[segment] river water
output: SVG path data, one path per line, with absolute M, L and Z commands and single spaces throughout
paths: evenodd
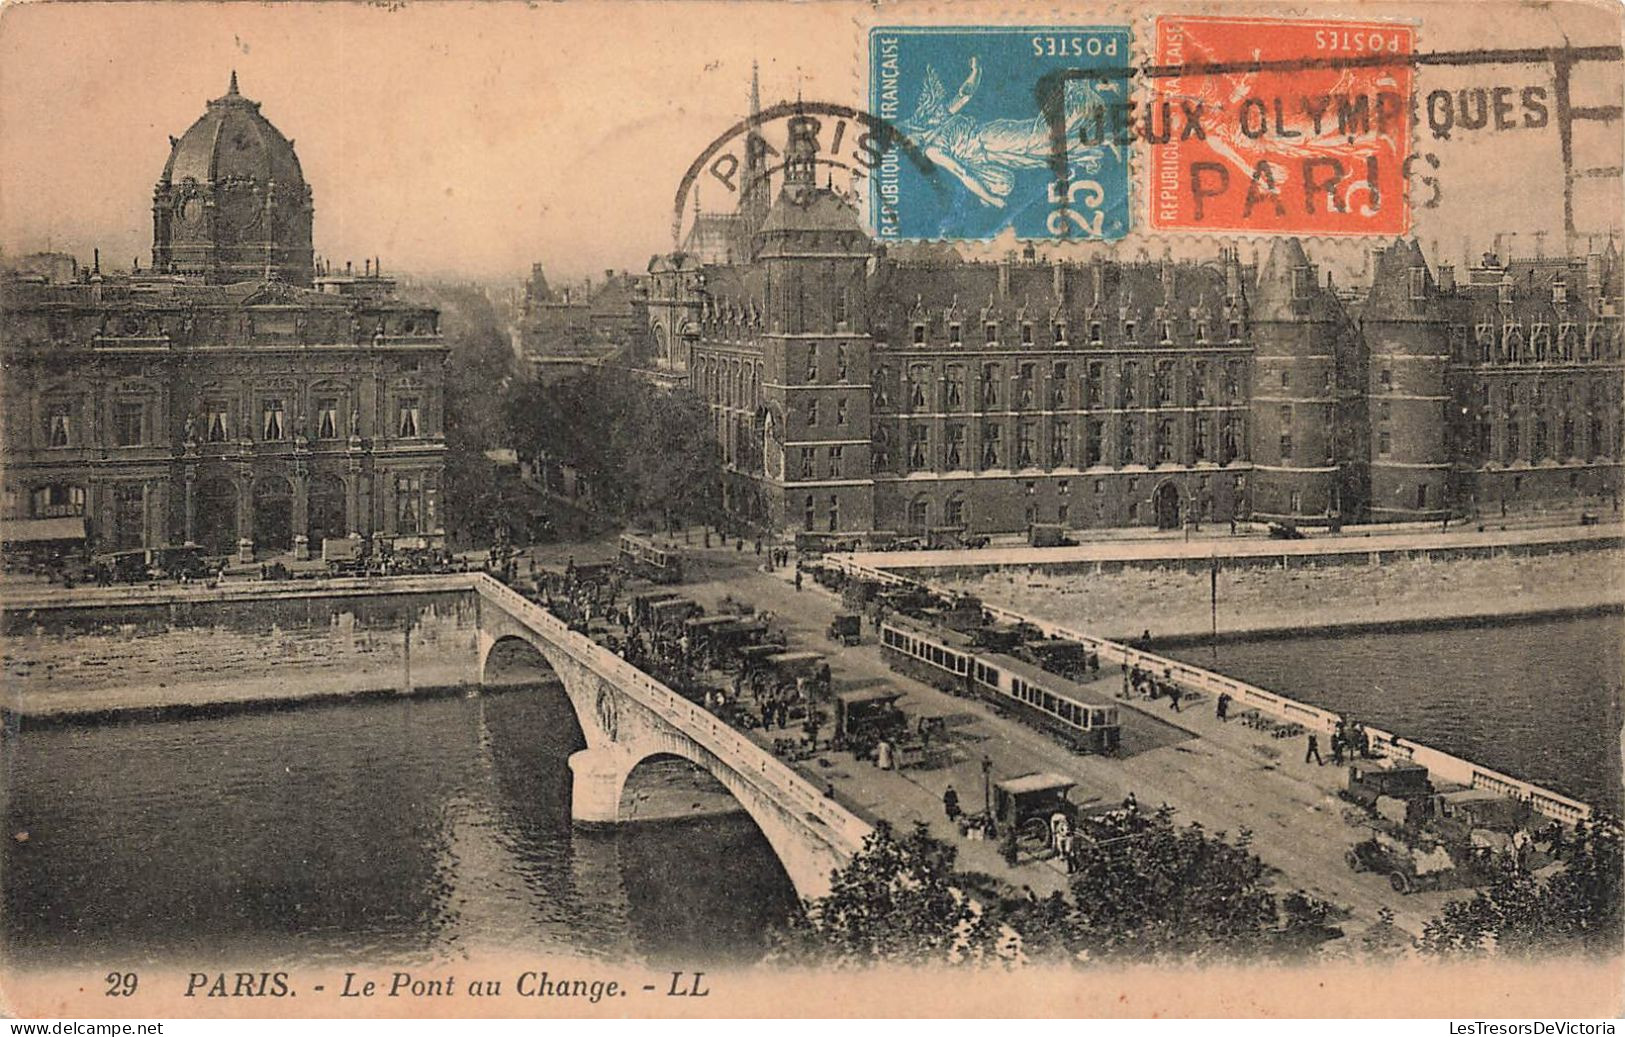
M 1207 646 L 1169 649 L 1178 658 L 1355 718 L 1617 812 L 1621 801 L 1621 681 L 1625 668 L 1625 617 L 1610 615 L 1467 625 L 1453 628 L 1303 636 L 1220 644 L 1216 662 Z
M 604 831 L 576 831 L 569 820 L 567 757 L 583 743 L 567 701 L 557 686 L 533 686 L 485 696 L 350 704 L 211 718 L 30 730 L 4 738 L 7 837 L 3 842 L 3 934 L 13 958 L 34 963 L 252 961 L 256 968 L 288 964 L 412 963 L 488 950 L 565 954 L 661 964 L 745 962 L 761 956 L 767 931 L 793 908 L 794 891 L 765 840 L 744 812 L 676 822 L 645 822 Z

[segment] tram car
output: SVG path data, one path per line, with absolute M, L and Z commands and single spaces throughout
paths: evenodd
M 628 533 L 622 535 L 619 540 L 617 565 L 629 574 L 643 578 L 657 584 L 668 584 L 680 582 L 683 578 L 683 568 L 681 556 L 678 551 L 658 545 L 650 538 Z
M 1121 737 L 1120 709 L 1114 701 L 1066 678 L 1010 656 L 978 649 L 967 636 L 900 617 L 891 617 L 881 628 L 881 655 L 893 669 L 950 692 L 982 698 L 1054 736 L 1077 752 L 1107 754 L 1117 752 Z

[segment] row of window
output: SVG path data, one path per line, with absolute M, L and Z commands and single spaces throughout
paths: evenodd
M 827 506 L 825 512 L 827 532 L 837 532 L 840 528 L 840 509 L 838 496 L 832 494 L 827 499 Z M 803 503 L 803 530 L 810 531 L 817 529 L 817 503 L 813 494 L 806 494 Z
M 1582 385 L 1570 380 L 1560 380 L 1554 384 L 1541 380 L 1506 384 L 1494 392 L 1490 384 L 1478 384 L 1476 391 L 1479 413 L 1486 415 L 1490 412 L 1494 403 L 1501 403 L 1501 414 L 1509 416 L 1518 412 L 1520 398 L 1536 409 L 1558 402 L 1564 408 L 1573 407 L 1584 401 L 1590 412 L 1599 414 L 1615 408 L 1618 403 L 1621 386 L 1618 379 L 1606 380 L 1598 378 Z
M 751 362 L 740 362 L 708 357 L 698 359 L 695 378 L 700 394 L 708 402 L 737 407 L 754 407 L 759 404 L 761 373 L 759 365 Z
M 963 676 L 969 672 L 970 658 L 960 653 L 947 649 L 938 643 L 914 636 L 891 626 L 885 626 L 882 632 L 883 644 L 919 660 L 930 664 L 949 673 Z
M 1208 320 L 1178 321 L 1166 319 L 1156 319 L 1142 324 L 1135 320 L 1117 321 L 1118 339 L 1125 342 L 1137 342 L 1143 329 L 1149 331 L 1149 342 L 1172 343 L 1182 330 L 1188 329 L 1190 339 L 1198 344 L 1213 341 L 1213 326 Z M 1050 344 L 1065 345 L 1071 341 L 1069 321 L 1057 321 L 1049 324 Z M 949 321 L 945 326 L 947 345 L 960 348 L 966 340 L 963 322 Z M 980 326 L 983 344 L 996 346 L 1001 343 L 1001 322 L 986 321 Z M 1085 342 L 1101 345 L 1105 340 L 1105 322 L 1096 320 L 1087 322 Z M 916 320 L 910 327 L 910 342 L 918 347 L 928 345 L 928 323 Z M 1029 320 L 1019 322 L 1019 344 L 1026 346 L 1035 345 L 1035 324 Z M 1226 342 L 1240 343 L 1243 329 L 1240 321 L 1229 321 L 1225 324 Z M 876 340 L 885 341 L 887 336 L 886 328 L 876 329 Z
M 435 503 L 433 492 L 427 492 L 423 476 L 415 474 L 401 474 L 394 478 L 395 532 L 416 535 L 433 528 Z M 83 485 L 57 483 L 37 487 L 29 494 L 30 516 L 36 518 L 77 517 L 86 515 L 87 492 Z M 133 503 L 145 503 L 143 484 L 137 482 L 113 483 L 114 506 Z M 235 499 L 235 488 L 228 482 L 218 484 L 228 502 Z M 200 498 L 212 497 L 210 483 L 200 488 Z
M 1450 328 L 1452 354 L 1459 362 L 1506 363 L 1584 361 L 1594 359 L 1618 359 L 1621 354 L 1621 331 L 1620 326 L 1594 322 L 1581 326 L 1571 322 L 1559 322 L 1555 327 L 1548 322 L 1534 321 L 1526 329 L 1523 323 L 1511 321 L 1496 324 L 1487 321 L 1474 324 L 1471 348 L 1468 342 L 1467 325 L 1455 325 Z
M 935 451 L 929 425 L 908 425 L 903 457 L 907 470 L 922 471 L 938 467 L 954 470 L 970 469 L 974 459 L 980 469 L 1023 468 L 1045 465 L 1063 467 L 1076 463 L 1073 423 L 1065 420 L 1048 423 L 1046 439 L 1041 440 L 1039 423 L 1027 421 L 1016 424 L 1014 442 L 1007 459 L 1003 425 L 983 422 L 975 452 L 969 444 L 969 424 L 961 422 L 946 422 Z M 1122 465 L 1151 462 L 1164 463 L 1180 460 L 1181 435 L 1178 420 L 1164 417 L 1143 431 L 1137 422 L 1125 422 L 1116 443 L 1115 463 Z M 1194 461 L 1216 460 L 1226 464 L 1240 456 L 1244 424 L 1239 416 L 1226 417 L 1216 425 L 1220 436 L 1216 457 L 1213 453 L 1214 420 L 1200 415 L 1190 423 L 1190 454 Z M 1108 437 L 1104 419 L 1090 419 L 1085 422 L 1081 461 L 1085 467 L 1107 463 Z M 893 449 L 890 431 L 882 425 L 874 431 L 871 448 L 874 469 L 884 471 L 892 467 Z
M 1080 729 L 1095 727 L 1116 726 L 1118 722 L 1115 708 L 1089 708 L 1063 696 L 1056 695 L 1030 683 L 1021 678 L 1012 676 L 1010 693 L 1012 697 Z
M 1618 455 L 1617 437 L 1609 436 L 1604 418 L 1594 415 L 1584 424 L 1565 414 L 1555 425 L 1556 439 L 1551 438 L 1554 426 L 1541 417 L 1527 424 L 1515 418 L 1501 423 L 1500 449 L 1496 449 L 1494 431 L 1498 424 L 1486 419 L 1477 423 L 1476 454 L 1481 459 L 1497 459 L 1507 465 L 1519 462 L 1538 463 L 1546 460 L 1591 459 L 1599 456 L 1611 458 Z M 1528 429 L 1527 452 L 1523 434 Z
M 1071 363 L 1059 360 L 1049 366 L 1047 387 L 1040 383 L 1037 363 L 1017 364 L 1006 390 L 1003 365 L 995 360 L 980 364 L 975 402 L 979 410 L 995 409 L 1007 403 L 1018 409 L 1035 408 L 1042 402 L 1049 409 L 1067 409 L 1079 401 L 1085 408 L 1104 407 L 1107 396 L 1107 367 L 1103 361 L 1088 361 L 1081 378 L 1074 384 Z M 1187 369 L 1183 402 L 1178 395 L 1178 370 L 1174 361 L 1157 361 L 1150 367 L 1150 386 L 1142 386 L 1141 364 L 1136 361 L 1123 361 L 1116 373 L 1113 406 L 1127 408 L 1142 406 L 1205 405 L 1210 404 L 1209 363 L 1197 359 Z M 910 410 L 966 408 L 968 399 L 966 364 L 948 363 L 937 377 L 933 364 L 909 364 L 905 372 L 904 397 Z M 1237 358 L 1224 364 L 1222 398 L 1229 402 L 1241 401 L 1245 364 Z M 874 375 L 873 397 L 876 410 L 892 408 L 893 369 L 880 364 Z M 940 376 L 940 396 L 934 391 L 933 380 Z
M 931 501 L 921 494 L 909 502 L 906 513 L 907 528 L 913 533 L 924 533 L 933 527 Z M 970 528 L 968 505 L 962 496 L 955 492 L 942 504 L 942 524 L 954 528 Z M 1192 506 L 1196 518 L 1202 521 L 1212 520 L 1214 500 L 1206 485 L 1193 498 Z M 1104 524 L 1107 511 L 1103 480 L 1095 480 L 1095 493 L 1093 509 L 1096 525 Z M 1070 526 L 1073 516 L 1072 504 L 1065 500 L 1055 504 L 1054 521 L 1063 527 Z M 1122 519 L 1129 525 L 1137 525 L 1141 520 L 1143 501 L 1129 500 Z M 1028 526 L 1041 520 L 1039 506 L 1033 501 L 1023 507 L 1023 525 Z M 1236 493 L 1242 493 L 1242 481 L 1238 479 Z M 1131 485 L 1128 494 L 1137 492 Z
M 148 418 L 148 401 L 115 401 L 112 408 L 112 445 L 124 447 L 145 445 L 152 438 Z M 63 448 L 82 445 L 83 439 L 76 426 L 74 405 L 64 402 L 52 402 L 45 406 L 45 436 L 48 447 Z M 359 431 L 357 415 L 352 414 L 347 424 L 340 417 L 338 397 L 320 398 L 316 404 L 313 434 L 316 439 L 335 440 Z M 205 401 L 200 428 L 189 421 L 188 432 L 207 442 L 224 442 L 233 438 L 232 409 L 226 402 Z M 262 398 L 256 438 L 268 442 L 285 441 L 292 433 L 284 399 L 277 397 Z M 397 398 L 394 434 L 400 438 L 419 438 L 423 433 L 421 398 L 413 396 Z

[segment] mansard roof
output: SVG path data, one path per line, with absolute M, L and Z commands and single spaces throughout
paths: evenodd
M 1076 323 L 1095 321 L 1115 326 L 1125 322 L 1148 323 L 1162 318 L 1175 323 L 1224 319 L 1226 303 L 1226 281 L 1223 267 L 1212 263 L 1166 262 L 1058 264 L 1050 261 L 929 263 L 901 263 L 889 259 L 881 262 L 871 282 L 877 321 L 903 325 L 918 322 L 923 312 L 927 323 L 977 319 L 991 321 L 1042 322 L 1065 320 Z

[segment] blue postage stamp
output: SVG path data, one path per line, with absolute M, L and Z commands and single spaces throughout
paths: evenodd
M 1126 26 L 1054 27 L 905 26 L 873 29 L 870 38 L 870 112 L 898 130 L 929 163 L 922 163 L 896 145 L 884 150 L 871 173 L 871 223 L 876 236 L 884 240 L 987 240 L 1012 227 L 1018 239 L 1119 239 L 1130 230 L 1128 137 L 1098 130 L 1121 119 L 1129 87 L 1130 33 Z

